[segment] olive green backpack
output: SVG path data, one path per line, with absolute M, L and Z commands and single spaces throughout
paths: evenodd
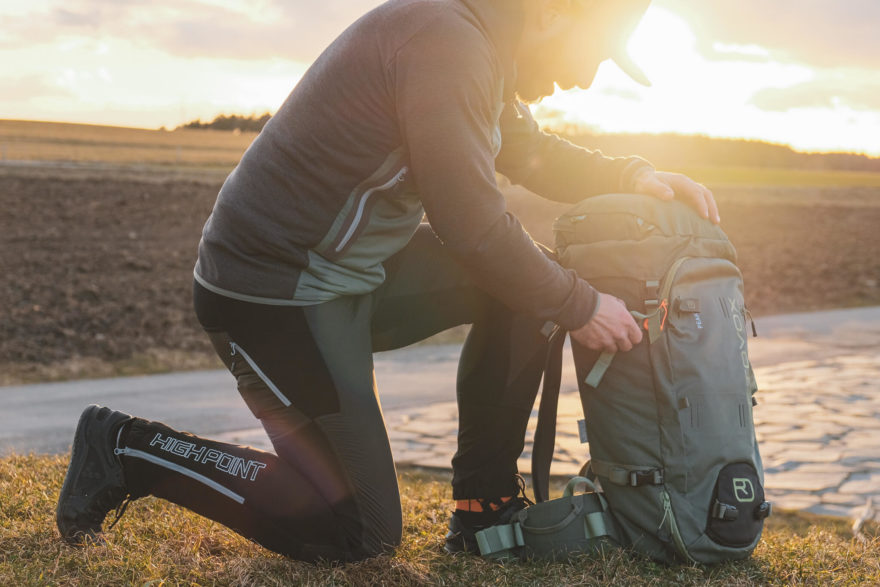
M 758 543 L 771 504 L 764 500 L 763 473 L 752 416 L 756 383 L 747 352 L 747 314 L 735 250 L 719 226 L 701 218 L 686 205 L 635 194 L 612 194 L 586 199 L 555 221 L 556 246 L 561 265 L 575 270 L 598 290 L 621 298 L 643 328 L 643 341 L 627 353 L 596 353 L 573 342 L 572 348 L 585 420 L 580 422 L 581 441 L 589 444 L 590 459 L 581 472 L 599 487 L 573 481 L 594 490 L 579 498 L 570 485 L 563 498 L 547 501 L 550 463 L 552 459 L 564 332 L 555 333 L 551 342 L 533 452 L 533 482 L 537 504 L 520 512 L 508 527 L 494 527 L 477 534 L 484 555 L 553 558 L 564 553 L 597 551 L 611 544 L 629 547 L 660 561 L 712 563 L 748 557 Z

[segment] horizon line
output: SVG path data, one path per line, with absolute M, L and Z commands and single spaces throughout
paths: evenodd
M 880 155 L 856 150 L 800 150 L 790 144 L 755 138 L 713 135 L 704 133 L 682 133 L 674 131 L 652 132 L 608 132 L 575 123 L 570 126 L 580 130 L 581 134 L 586 135 L 616 137 L 663 137 L 704 138 L 709 140 L 743 142 L 753 143 L 786 148 L 795 153 L 809 155 L 839 155 L 860 156 L 872 160 L 880 160 Z M 9 122 L 51 124 L 85 126 L 161 132 L 196 131 L 234 132 L 234 131 L 205 128 L 198 129 L 192 128 L 184 128 L 186 124 L 202 120 L 200 118 L 181 124 L 173 128 L 136 126 L 99 123 L 57 120 L 0 118 L 0 123 Z M 245 115 L 232 113 L 215 116 L 213 120 L 222 116 L 230 117 L 235 116 L 246 118 L 255 118 L 261 116 L 254 113 Z M 544 127 L 561 136 L 566 137 L 577 136 L 577 134 L 565 131 L 554 130 L 552 125 Z M 239 131 L 243 133 L 255 133 L 259 131 Z M 210 120 L 205 123 L 210 125 Z

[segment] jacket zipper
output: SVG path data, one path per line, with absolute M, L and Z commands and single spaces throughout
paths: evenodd
M 362 219 L 367 202 L 371 195 L 378 191 L 384 191 L 392 187 L 393 185 L 402 180 L 408 170 L 408 166 L 404 166 L 391 178 L 381 185 L 372 187 L 365 191 L 360 198 L 355 215 L 345 234 L 334 249 L 335 254 L 341 252 L 350 241 Z
M 175 463 L 140 450 L 124 447 L 126 448 L 115 448 L 113 453 L 117 456 L 123 456 L 140 459 L 162 467 L 188 477 L 209 487 L 240 504 L 245 503 L 245 498 L 237 493 L 215 481 L 201 474 L 181 466 Z
M 289 407 L 292 403 L 269 378 L 249 355 L 245 352 L 243 348 L 238 345 L 234 342 L 230 342 L 231 357 L 234 359 L 237 353 L 246 361 L 251 368 L 273 393 L 285 407 Z

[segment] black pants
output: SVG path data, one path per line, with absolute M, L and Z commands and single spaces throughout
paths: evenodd
M 386 262 L 386 282 L 370 295 L 346 297 L 314 306 L 297 307 L 254 304 L 219 296 L 196 284 L 194 291 L 195 309 L 217 352 L 236 379 L 241 396 L 265 428 L 276 454 L 201 438 L 137 418 L 126 433 L 125 474 L 132 494 L 160 496 L 222 523 L 273 550 L 300 560 L 354 560 L 380 553 L 400 543 L 402 522 L 396 475 L 373 375 L 372 352 L 402 347 L 459 324 L 473 323 L 460 360 L 457 385 L 459 412 L 458 450 L 453 459 L 453 495 L 455 499 L 512 495 L 526 427 L 540 379 L 547 342 L 539 320 L 514 313 L 473 285 L 426 225 L 422 226 L 407 247 Z

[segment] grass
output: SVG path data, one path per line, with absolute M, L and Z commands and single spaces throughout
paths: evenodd
M 0 460 L 0 585 L 102 585 L 125 584 L 152 585 L 277 585 L 300 584 L 358 585 L 459 585 L 482 584 L 513 585 L 753 585 L 761 584 L 850 585 L 880 583 L 880 542 L 876 525 L 870 526 L 868 542 L 853 540 L 846 521 L 787 512 L 776 513 L 769 519 L 764 538 L 751 560 L 708 567 L 658 565 L 625 552 L 616 552 L 603 558 L 580 558 L 568 563 L 521 563 L 502 565 L 469 556 L 450 556 L 442 551 L 441 544 L 450 505 L 449 473 L 411 469 L 400 472 L 405 526 L 403 543 L 396 553 L 351 565 L 312 565 L 288 560 L 256 546 L 219 525 L 152 497 L 135 502 L 108 536 L 107 544 L 75 548 L 61 543 L 54 525 L 54 507 L 68 457 L 13 456 Z
M 256 136 L 254 132 L 241 133 L 201 129 L 187 129 L 167 131 L 66 123 L 8 120 L 0 120 L 0 161 L 75 162 L 81 164 L 131 165 L 230 170 Z M 880 173 L 848 171 L 718 166 L 704 166 L 675 169 L 709 185 L 728 185 L 880 187 Z
M 730 185 L 810 187 L 880 187 L 880 173 L 858 171 L 820 170 L 785 168 L 768 168 L 725 166 L 707 166 L 705 167 L 690 167 L 670 170 L 683 173 L 702 183 L 711 186 Z
M 7 386 L 57 382 L 87 379 L 149 375 L 181 371 L 224 369 L 223 363 L 211 349 L 204 352 L 157 348 L 153 348 L 118 360 L 108 360 L 97 357 L 76 357 L 46 364 L 34 362 L 20 362 L 0 363 L 0 387 Z

